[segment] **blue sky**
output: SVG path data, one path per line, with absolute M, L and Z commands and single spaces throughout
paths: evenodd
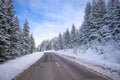
M 26 19 L 28 20 L 30 29 L 31 29 L 31 33 L 33 33 L 35 39 L 36 45 L 37 46 L 45 39 L 50 39 L 58 35 L 60 31 L 61 32 L 64 32 L 68 27 L 70 30 L 73 23 L 77 28 L 79 28 L 83 20 L 84 15 L 84 11 L 86 3 L 92 0 L 14 0 L 14 8 L 19 19 L 20 26 L 22 27 L 25 20 Z

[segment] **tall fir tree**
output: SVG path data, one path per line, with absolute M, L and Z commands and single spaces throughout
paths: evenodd
M 97 0 L 93 0 L 92 3 L 91 16 L 91 22 L 90 31 L 89 40 L 90 44 L 91 44 L 95 45 L 92 43 L 97 41 L 99 35 L 98 35 L 97 31 L 99 28 L 99 26 L 97 24 L 97 20 L 98 14 L 97 10 L 98 10 Z M 96 44 L 97 43 L 95 43 L 95 44 Z
M 20 56 L 21 54 L 21 49 L 22 47 L 20 41 L 22 33 L 21 28 L 20 29 L 18 19 L 16 16 L 13 21 L 13 25 L 10 30 L 10 32 L 11 38 L 10 36 L 11 44 L 10 49 L 9 49 L 11 53 L 11 55 L 14 59 L 16 56 Z
M 29 54 L 30 52 L 30 39 L 29 35 L 30 33 L 30 29 L 28 25 L 28 21 L 26 20 L 24 24 L 23 33 L 23 42 L 24 40 L 23 46 L 24 52 L 23 50 L 24 53 L 22 54 Z
M 96 19 L 98 20 L 97 25 L 99 26 L 99 30 L 97 31 L 99 36 L 98 41 L 99 39 L 99 41 L 101 45 L 103 40 L 102 37 L 102 33 L 103 35 L 102 30 L 105 23 L 105 21 L 104 17 L 106 13 L 106 5 L 104 0 L 98 0 L 98 11 L 99 17 Z
M 87 44 L 88 42 L 89 44 L 89 38 L 88 37 L 90 36 L 91 32 L 90 33 L 91 23 L 92 23 L 91 20 L 91 12 L 92 6 L 90 2 L 89 1 L 86 5 L 85 12 L 84 20 L 80 28 L 79 29 L 78 38 L 78 42 L 79 46 L 82 46 Z
M 120 45 L 119 41 L 120 43 L 120 35 L 119 37 L 120 33 L 120 1 L 118 0 L 110 0 L 107 5 L 107 11 L 105 17 L 104 15 L 105 21 L 105 23 L 103 29 L 103 34 L 104 44 L 106 41 L 112 43 L 113 41 L 117 42 L 117 45 Z M 119 48 L 118 46 L 117 48 Z
M 59 46 L 61 50 L 64 48 L 63 43 L 63 37 L 61 33 L 60 32 L 58 38 L 59 42 Z
M 35 43 L 33 35 L 31 33 L 30 38 L 30 53 L 33 53 L 35 50 Z
M 64 44 L 64 49 L 68 49 L 72 47 L 71 46 L 70 38 L 71 40 L 70 35 L 68 28 L 67 28 L 66 32 L 63 34 L 64 40 L 63 38 Z
M 91 44 L 94 44 L 91 46 L 96 45 L 100 45 L 101 43 L 101 35 L 102 37 L 101 28 L 103 27 L 104 23 L 104 16 L 106 12 L 106 5 L 104 1 L 105 0 L 93 0 L 92 3 L 91 16 L 91 23 L 89 31 L 90 29 L 89 33 L 90 32 L 89 38 L 88 42 L 89 40 Z
M 77 31 L 73 23 L 72 28 L 70 35 L 70 39 L 71 37 L 70 42 L 72 43 L 70 43 L 72 48 L 77 47 Z
M 26 54 L 30 52 L 30 46 L 31 42 L 30 44 L 29 29 L 28 23 L 26 20 L 23 31 L 22 30 L 19 26 L 19 22 L 17 17 L 14 16 L 15 12 L 13 9 L 13 1 L 11 0 L 0 0 L 0 63 L 10 59 L 12 59 L 16 57 L 20 56 L 24 54 Z
M 107 42 L 105 41 L 110 42 L 112 40 L 113 40 L 112 36 L 113 38 L 112 33 L 112 32 L 115 26 L 114 25 L 114 20 L 115 22 L 114 17 L 115 17 L 114 12 L 114 0 L 110 0 L 107 5 L 106 13 L 104 17 L 105 21 L 102 31 L 102 33 L 103 43 Z
M 48 40 L 44 42 L 46 43 L 45 50 L 51 50 L 52 49 L 51 42 L 52 41 Z
M 40 46 L 39 51 L 44 51 L 45 49 L 45 40 L 40 44 L 39 48 Z
M 114 26 L 115 26 L 112 33 L 114 37 L 113 37 L 116 42 L 120 43 L 120 1 L 119 0 L 115 0 L 114 3 Z M 119 43 L 119 45 L 120 45 L 120 44 Z
M 53 40 L 53 49 L 55 50 L 59 50 L 60 49 L 59 44 L 58 37 L 55 37 Z
M 9 55 L 11 55 L 10 50 L 9 50 L 11 45 L 9 44 L 11 43 L 10 39 L 11 35 L 10 34 L 10 30 L 13 25 L 12 23 L 14 14 L 13 8 L 13 4 L 12 0 L 1 0 L 0 3 L 0 62 L 2 62 L 10 58 L 8 57 L 12 57 Z

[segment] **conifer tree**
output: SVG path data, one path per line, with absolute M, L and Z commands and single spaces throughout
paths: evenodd
M 59 44 L 58 37 L 55 37 L 53 40 L 53 49 L 55 50 L 59 50 L 60 49 Z
M 33 53 L 35 50 L 35 43 L 33 35 L 31 33 L 30 38 L 30 53 Z
M 72 28 L 70 35 L 70 39 L 71 37 L 70 42 L 72 43 L 70 43 L 72 48 L 77 47 L 77 31 L 73 23 Z
M 60 32 L 58 38 L 59 42 L 59 46 L 61 50 L 64 48 L 63 43 L 63 37 L 61 33 Z
M 45 39 L 39 46 L 39 51 L 44 51 L 45 49 Z
M 113 0 L 115 1 L 114 4 L 114 26 L 115 26 L 112 33 L 114 37 L 113 37 L 115 41 L 118 41 L 116 42 L 120 43 L 120 1 L 118 0 Z
M 68 49 L 71 48 L 70 38 L 71 40 L 70 35 L 68 28 L 67 28 L 66 32 L 63 34 L 64 40 L 63 38 L 64 44 L 64 49 Z
M 102 36 L 104 44 L 106 41 L 109 42 L 114 39 L 112 38 L 113 36 L 112 37 L 112 32 L 115 26 L 114 25 L 114 20 L 115 22 L 114 18 L 115 20 L 114 16 L 115 17 L 114 13 L 115 15 L 114 10 L 114 0 L 110 0 L 107 5 L 106 13 L 104 17 L 105 21 L 102 31 Z
M 23 33 L 23 42 L 24 40 L 23 46 L 24 52 L 23 50 L 24 54 L 29 54 L 30 52 L 30 39 L 29 35 L 30 31 L 29 32 L 30 29 L 28 25 L 28 21 L 26 20 L 24 24 Z
M 0 62 L 2 62 L 10 58 L 8 57 L 12 57 L 10 56 L 11 54 L 9 50 L 10 48 L 10 42 L 11 44 L 10 39 L 11 35 L 10 34 L 10 30 L 13 25 L 12 24 L 14 13 L 13 8 L 13 4 L 12 0 L 1 0 L 0 3 Z
M 92 24 L 91 19 L 91 15 L 92 13 L 91 12 L 92 6 L 90 2 L 89 1 L 86 5 L 85 12 L 84 21 L 79 30 L 79 31 L 78 35 L 79 33 L 78 38 L 78 44 L 81 45 L 86 45 L 90 39 L 87 37 L 89 37 L 91 33 L 90 28 L 91 30 L 91 22 Z
M 13 24 L 11 28 L 10 29 L 10 36 L 11 34 L 10 41 L 11 41 L 10 46 L 11 44 L 9 51 L 10 49 L 11 55 L 11 57 L 14 58 L 21 55 L 21 49 L 22 47 L 20 42 L 21 38 L 22 32 L 19 26 L 18 18 L 16 16 L 13 21 Z
M 15 11 L 13 9 L 13 1 L 11 0 L 0 0 L 0 63 L 10 59 L 12 59 L 16 57 L 20 56 L 24 54 L 30 53 L 31 47 L 30 49 L 31 42 L 30 44 L 29 28 L 27 20 L 26 21 L 24 25 L 24 27 L 23 32 L 19 25 L 19 22 L 17 17 L 15 17 Z M 32 38 L 31 40 L 33 40 Z
M 100 42 L 101 37 L 100 30 L 103 26 L 104 22 L 104 16 L 106 12 L 105 2 L 102 0 L 100 0 L 96 1 L 98 0 L 93 0 L 92 5 L 92 12 L 91 16 L 92 14 L 91 19 L 92 23 L 91 27 L 90 31 L 91 29 L 90 33 L 91 31 L 90 38 L 90 42 L 92 38 L 92 41 L 93 39 L 95 43 L 96 41 L 99 42 Z
M 102 36 L 103 34 L 104 44 L 107 40 L 107 42 L 113 42 L 113 40 L 119 44 L 120 45 L 119 41 L 120 43 L 120 35 L 119 37 L 120 33 L 120 1 L 118 0 L 110 0 L 107 5 L 107 11 L 105 17 L 104 15 L 105 21 L 105 23 L 103 28 L 103 32 Z

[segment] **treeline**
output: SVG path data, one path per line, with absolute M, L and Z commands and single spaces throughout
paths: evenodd
M 78 32 L 74 25 L 73 24 L 71 32 L 69 32 L 68 28 L 63 34 L 59 33 L 59 36 L 54 38 L 50 40 L 45 40 L 38 46 L 37 51 L 51 50 L 53 49 L 57 50 L 68 49 L 72 48 L 76 46 L 77 48 L 78 44 L 77 43 L 78 39 L 77 41 L 78 37 L 79 36 L 76 36 Z
M 13 1 L 11 0 L 0 0 L 0 63 L 4 62 L 4 61 L 18 57 L 22 55 L 29 54 L 33 52 L 35 48 L 35 46 L 34 39 L 32 33 L 30 36 L 30 29 L 28 25 L 28 21 L 26 20 L 24 24 L 23 29 L 21 29 L 20 25 L 19 27 L 19 22 L 17 17 L 15 17 L 15 11 L 13 9 Z
M 85 50 L 89 49 L 89 48 L 97 50 L 101 54 L 103 54 L 104 53 L 106 48 L 108 48 L 110 51 L 113 48 L 119 50 L 120 50 L 120 1 L 118 0 L 110 0 L 107 2 L 104 1 L 106 0 L 92 0 L 92 2 L 88 2 L 86 5 L 85 11 L 84 20 L 80 28 L 81 29 L 76 29 L 74 25 L 73 24 L 72 28 L 70 32 L 68 29 L 62 34 L 60 33 L 58 37 L 52 38 L 54 39 L 44 41 L 38 46 L 37 50 L 40 51 L 49 50 L 53 49 L 58 50 L 74 48 L 76 47 L 80 49 Z M 113 53 L 115 52 L 110 52 Z

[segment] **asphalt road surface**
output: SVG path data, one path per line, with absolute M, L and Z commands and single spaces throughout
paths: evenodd
M 109 80 L 104 78 L 100 76 L 99 76 L 96 74 L 88 70 L 87 70 L 82 66 L 81 66 L 78 64 L 74 62 L 68 60 L 60 56 L 50 53 L 45 53 L 43 57 L 30 69 L 29 69 L 24 72 L 19 76 L 16 78 L 14 79 L 17 80 Z

